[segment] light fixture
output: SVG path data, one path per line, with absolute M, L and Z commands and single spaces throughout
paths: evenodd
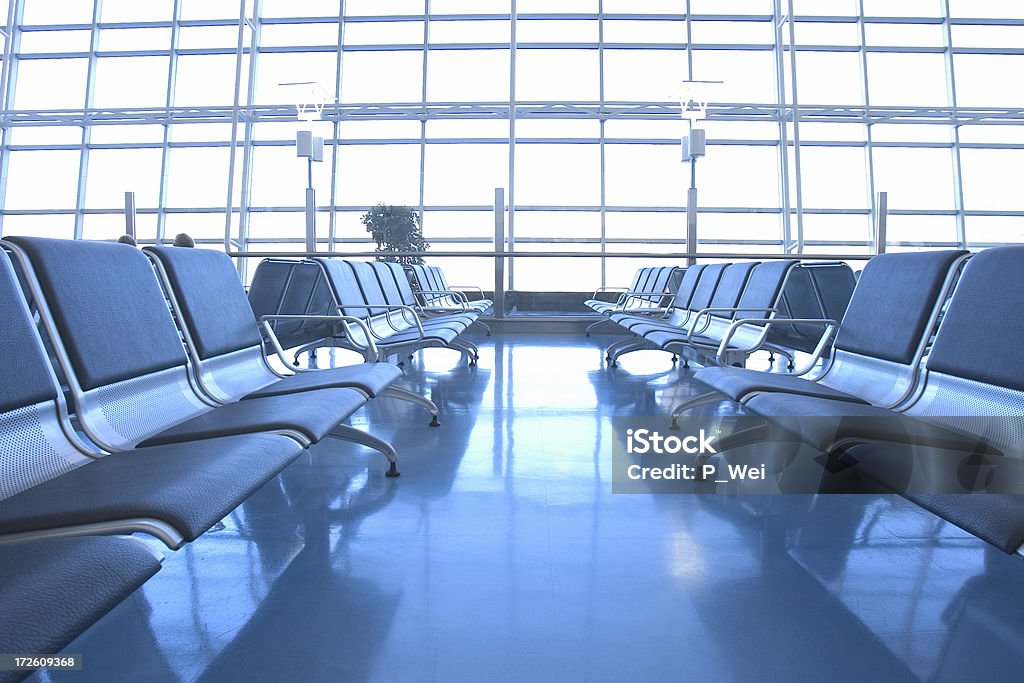
M 680 103 L 680 114 L 683 119 L 689 121 L 689 128 L 687 133 L 682 139 L 682 161 L 690 161 L 705 154 L 706 140 L 705 131 L 695 125 L 698 120 L 706 119 L 708 106 L 712 95 L 722 83 L 721 81 L 693 80 L 682 80 L 676 91 L 675 98 Z
M 297 130 L 296 135 L 296 156 L 307 159 L 307 185 L 305 193 L 305 246 L 307 252 L 316 252 L 316 202 L 313 184 L 312 163 L 323 161 L 324 137 L 314 135 L 312 130 Z M 324 107 L 327 103 L 337 101 L 316 81 L 280 83 L 279 86 L 287 90 L 295 104 L 297 118 L 310 124 L 321 119 Z

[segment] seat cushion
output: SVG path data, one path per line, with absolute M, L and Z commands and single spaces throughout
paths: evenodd
M 32 654 L 58 653 L 76 637 L 140 586 L 161 568 L 158 559 L 138 541 L 116 537 L 80 537 L 29 541 L 0 546 L 0 600 L 4 617 L 0 622 L 0 652 Z M 16 681 L 28 675 L 26 671 L 0 671 L 0 681 Z
M 171 525 L 188 541 L 193 540 L 226 515 L 298 456 L 302 449 L 293 439 L 273 434 L 253 434 L 132 450 L 109 455 L 24 491 L 0 502 L 0 532 L 5 534 L 57 527 L 108 522 L 136 518 L 158 519 Z
M 284 430 L 298 432 L 314 444 L 328 435 L 333 428 L 365 404 L 366 398 L 356 390 L 343 388 L 328 388 L 292 394 L 256 398 L 222 406 L 176 425 L 140 443 L 143 446 L 185 442 L 224 436 Z
M 443 327 L 436 328 L 424 328 L 424 337 L 421 343 L 426 344 L 433 344 L 448 345 L 460 334 L 449 328 Z M 382 342 L 378 342 L 378 346 L 383 345 L 405 344 L 416 343 L 419 339 L 419 333 L 417 329 L 413 328 L 392 335 L 388 337 Z
M 745 396 L 754 392 L 776 392 L 794 394 L 866 404 L 864 400 L 814 381 L 797 376 L 774 373 L 769 373 L 740 368 L 723 367 L 701 369 L 693 377 L 733 400 L 739 401 Z
M 368 394 L 371 398 L 378 395 L 402 375 L 401 370 L 396 366 L 386 363 L 364 363 L 356 365 L 301 372 L 278 381 L 244 397 L 250 399 L 289 394 L 327 388 L 355 388 Z
M 743 404 L 751 411 L 765 417 L 810 445 L 824 451 L 840 440 L 857 439 L 928 445 L 936 447 L 973 450 L 977 441 L 921 420 L 872 405 L 782 393 L 757 394 Z

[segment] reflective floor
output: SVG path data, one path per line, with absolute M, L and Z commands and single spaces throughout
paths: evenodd
M 453 351 L 429 350 L 407 367 L 406 385 L 430 395 L 441 408 L 442 427 L 430 430 L 424 410 L 381 398 L 353 417 L 353 424 L 391 440 L 400 452 L 402 477 L 386 480 L 382 456 L 338 441 L 314 447 L 205 536 L 165 559 L 162 571 L 65 650 L 84 654 L 84 671 L 36 676 L 59 681 L 799 681 L 804 680 L 1017 681 L 1024 667 L 1024 565 L 895 496 L 788 496 L 612 495 L 610 482 L 611 416 L 665 414 L 672 403 L 701 389 L 658 352 L 627 355 L 618 370 L 603 369 L 601 348 L 614 337 L 504 335 L 480 339 L 480 367 L 467 368 Z

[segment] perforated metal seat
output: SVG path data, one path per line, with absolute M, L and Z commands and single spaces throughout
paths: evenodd
M 0 251 L 0 345 L 4 350 L 0 418 L 0 534 L 44 534 L 55 528 L 65 533 L 105 533 L 143 531 L 157 536 L 173 548 L 205 531 L 298 456 L 302 449 L 293 439 L 267 435 L 249 435 L 162 449 L 138 449 L 107 455 L 76 437 L 66 421 L 66 408 L 49 365 L 42 343 L 5 252 Z M 211 474 L 216 471 L 233 479 L 228 487 Z
M 920 362 L 944 301 L 955 283 L 958 270 L 967 254 L 964 250 L 884 254 L 869 261 L 836 335 L 833 353 L 825 370 L 814 380 L 796 376 L 773 377 L 757 371 L 733 368 L 705 368 L 694 377 L 710 387 L 720 396 L 741 402 L 762 391 L 794 393 L 856 403 L 866 403 L 888 407 L 897 405 L 908 398 L 916 383 Z M 705 395 L 672 408 L 673 421 L 684 411 L 715 396 Z
M 39 302 L 54 350 L 67 380 L 80 423 L 93 441 L 109 450 L 122 450 L 143 442 L 183 441 L 227 434 L 274 431 L 288 435 L 305 446 L 327 434 L 324 425 L 332 415 L 334 424 L 328 435 L 368 445 L 383 453 L 391 464 L 387 474 L 397 476 L 397 456 L 390 444 L 340 423 L 366 400 L 365 394 L 350 388 L 322 389 L 302 393 L 302 401 L 312 412 L 287 407 L 275 396 L 225 406 L 195 390 L 190 365 L 151 262 L 140 251 L 117 244 L 18 237 L 10 240 L 24 257 L 30 286 Z M 234 345 L 233 330 L 226 323 L 223 329 L 209 330 L 201 348 L 214 356 L 225 346 Z M 203 265 L 204 258 L 189 259 L 187 269 Z M 208 303 L 215 316 L 220 302 Z M 249 310 L 242 293 L 242 307 Z

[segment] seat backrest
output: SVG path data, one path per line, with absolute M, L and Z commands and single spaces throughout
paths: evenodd
M 672 302 L 672 306 L 678 309 L 688 309 L 691 300 L 695 293 L 697 285 L 703 271 L 706 266 L 702 264 L 695 264 L 686 269 L 681 279 L 674 298 Z
M 790 275 L 782 294 L 782 302 L 783 313 L 780 317 L 800 319 L 821 319 L 827 317 L 815 289 L 815 284 L 809 268 L 801 263 Z M 798 337 L 817 338 L 824 332 L 824 324 L 795 324 L 784 327 L 780 326 L 773 326 L 773 331 L 787 329 Z
M 231 258 L 225 253 L 207 249 L 183 249 L 178 247 L 156 246 L 143 250 L 155 258 L 166 275 L 173 295 L 177 303 L 200 361 L 261 345 L 261 337 L 257 321 L 251 308 L 247 304 L 246 296 Z
M 824 317 L 838 321 L 843 319 L 857 283 L 857 278 L 848 264 L 844 263 L 820 265 L 812 264 L 808 270 L 824 311 Z
M 6 498 L 84 464 L 89 460 L 74 449 L 61 430 L 57 408 L 58 394 L 57 386 L 36 327 L 7 254 L 0 249 L 0 334 L 0 466 L 0 499 Z
M 93 441 L 110 450 L 122 450 L 172 425 L 207 411 L 211 407 L 197 396 L 190 384 L 185 350 L 150 260 L 139 250 L 124 244 L 23 237 L 12 237 L 8 239 L 27 256 L 38 285 L 40 312 L 53 319 L 51 342 L 66 375 L 80 423 Z M 251 319 L 252 313 L 243 292 L 239 301 Z
M 797 264 L 797 260 L 787 259 L 756 264 L 749 275 L 745 286 L 736 307 L 742 309 L 751 309 L 737 311 L 733 318 L 764 318 L 769 317 L 770 313 L 757 311 L 757 309 L 777 308 L 783 287 L 793 269 Z
M 330 258 L 317 258 L 315 260 L 323 270 L 326 276 L 326 282 L 329 286 L 332 297 L 344 315 L 360 318 L 369 318 L 369 311 L 361 306 L 368 303 L 363 295 L 357 279 L 355 273 L 346 261 Z
M 352 270 L 366 303 L 370 307 L 369 314 L 373 316 L 382 314 L 386 312 L 387 298 L 375 273 L 373 265 L 369 262 L 357 261 L 345 261 L 344 263 Z
M 742 295 L 748 279 L 759 262 L 740 262 L 729 264 L 723 272 L 717 288 L 709 304 L 708 308 L 735 308 Z M 717 313 L 717 317 L 733 318 L 733 313 Z
M 931 251 L 925 252 L 891 253 L 873 257 L 866 266 L 854 292 L 834 343 L 831 365 L 821 379 L 822 383 L 857 396 L 876 405 L 890 407 L 903 403 L 918 386 L 920 360 L 935 320 L 966 251 Z
M 936 336 L 927 364 L 929 371 L 967 379 L 984 384 L 1024 391 L 1024 365 L 1021 361 L 1021 344 L 1024 339 L 1024 246 L 1010 246 L 987 249 L 972 257 L 965 267 Z
M 251 309 L 245 305 L 245 293 L 232 260 L 226 253 L 205 249 L 184 249 L 176 247 L 156 246 L 143 249 L 154 261 L 172 305 L 179 315 L 179 327 L 191 353 L 193 376 L 204 393 L 219 402 L 232 402 L 277 380 L 277 376 L 266 366 L 259 325 Z
M 283 294 L 279 309 L 279 314 L 313 314 L 310 309 L 314 295 L 318 288 L 323 275 L 318 266 L 313 263 L 300 261 L 294 263 L 291 277 Z M 307 323 L 300 321 L 278 321 L 273 323 L 273 327 L 281 343 L 290 346 L 295 345 L 294 339 Z
M 668 289 L 675 268 L 671 266 L 656 267 L 649 278 L 645 291 L 650 293 L 653 296 L 645 297 L 646 305 L 657 304 L 661 302 Z
M 688 308 L 691 311 L 697 311 L 709 307 L 717 289 L 721 278 L 728 264 L 720 263 L 705 266 L 700 274 L 700 277 L 689 303 Z
M 450 289 L 449 285 L 442 269 L 438 266 L 430 266 L 428 269 L 431 279 L 432 279 L 433 289 L 441 291 L 446 291 Z
M 399 298 L 397 302 L 407 306 L 416 306 L 417 302 L 415 294 L 411 286 L 407 272 L 401 264 L 393 262 L 379 262 L 379 265 L 386 269 L 386 274 L 390 276 L 394 282 L 398 292 Z
M 283 296 L 292 276 L 293 271 L 299 262 L 276 259 L 265 259 L 259 263 L 254 273 L 248 292 L 248 299 L 254 314 L 257 318 L 264 315 L 277 314 L 281 308 Z
M 1009 454 L 1021 456 L 1024 442 L 1024 365 L 1021 361 L 1021 341 L 1024 335 L 1024 246 L 1008 246 L 987 249 L 973 256 L 967 263 L 943 317 L 926 364 L 928 372 L 921 398 L 910 407 L 910 412 L 959 431 L 984 438 Z
M 951 267 L 968 252 L 945 249 L 945 251 L 890 253 L 874 256 L 866 266 L 851 299 L 834 344 L 836 349 L 863 356 L 882 359 L 900 364 L 912 363 L 929 321 L 938 304 Z
M 371 266 L 383 293 L 388 304 L 395 305 L 407 305 L 398 283 L 395 278 L 390 267 L 392 265 L 401 267 L 397 263 L 381 262 L 371 262 Z

